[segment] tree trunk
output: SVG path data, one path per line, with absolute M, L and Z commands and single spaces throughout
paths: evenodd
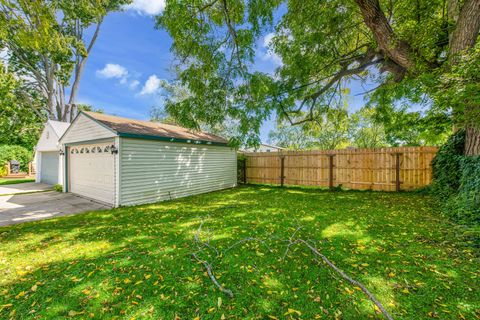
M 451 39 L 449 56 L 454 59 L 453 63 L 457 59 L 456 55 L 462 51 L 473 47 L 474 46 L 480 30 L 480 0 L 465 0 L 464 4 L 460 12 L 456 26 Z
M 97 23 L 95 31 L 90 43 L 87 48 L 87 52 L 85 56 L 80 58 L 80 59 L 75 67 L 75 71 L 74 80 L 71 91 L 70 96 L 68 103 L 71 107 L 74 103 L 75 105 L 77 94 L 79 89 L 80 81 L 84 68 L 85 64 L 94 44 L 97 40 L 100 29 L 103 22 L 103 18 Z M 73 113 L 73 107 L 72 110 Z
M 471 127 L 467 127 L 466 131 L 465 148 L 465 155 L 468 156 L 479 156 L 480 154 L 480 130 L 479 128 Z

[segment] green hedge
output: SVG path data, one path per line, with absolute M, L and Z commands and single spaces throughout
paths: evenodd
M 463 157 L 460 161 L 460 170 L 461 174 L 459 187 L 456 193 L 447 200 L 446 211 L 455 218 L 455 219 L 467 224 L 480 225 L 480 157 Z
M 436 156 L 432 162 L 433 172 L 433 180 L 430 191 L 444 204 L 443 210 L 446 214 L 458 222 L 477 227 L 480 225 L 480 157 L 467 157 L 463 155 L 465 138 L 465 131 L 461 130 L 452 135 L 445 145 L 441 147 Z
M 33 157 L 33 152 L 23 147 L 15 145 L 0 145 L 0 166 L 3 166 L 12 160 L 16 160 L 20 162 L 20 167 L 21 171 L 28 172 L 28 163 L 32 161 Z

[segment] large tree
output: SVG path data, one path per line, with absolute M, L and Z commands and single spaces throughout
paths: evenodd
M 429 109 L 423 113 L 426 117 L 466 128 L 468 132 L 465 151 L 467 155 L 480 154 L 479 103 L 479 92 L 471 89 L 479 70 L 480 59 L 474 53 L 480 27 L 480 1 L 476 0 L 332 0 L 328 1 L 302 0 L 281 1 L 277 0 L 192 0 L 188 1 L 169 1 L 163 14 L 158 17 L 158 26 L 166 29 L 173 38 L 173 49 L 179 61 L 179 80 L 192 91 L 193 96 L 169 107 L 184 117 L 185 123 L 195 127 L 195 121 L 218 122 L 227 117 L 239 119 L 244 133 L 258 134 L 261 122 L 275 114 L 293 124 L 315 121 L 329 106 L 333 97 L 340 94 L 353 79 L 378 85 L 368 93 L 371 100 L 380 108 L 387 105 L 395 108 L 398 103 L 408 101 L 415 104 L 424 103 Z M 258 38 L 273 29 L 275 35 L 270 44 L 270 50 L 281 59 L 282 63 L 274 75 L 253 71 Z M 465 87 L 465 82 L 475 96 L 449 104 L 447 99 L 442 99 L 443 93 Z M 465 61 L 470 61 L 477 72 L 465 74 L 464 69 L 457 69 Z
M 6 0 L 0 2 L 0 22 L 2 26 L 0 34 L 0 48 L 3 52 L 7 61 L 9 70 L 22 80 L 22 88 L 18 92 L 36 114 L 41 118 L 47 118 L 63 121 L 71 121 L 77 111 L 76 100 L 80 84 L 81 77 L 88 57 L 98 37 L 104 17 L 111 11 L 120 10 L 122 5 L 131 2 L 127 0 L 79 0 L 75 1 L 65 0 L 32 1 L 24 0 Z M 38 93 L 43 100 L 41 104 L 34 103 Z
M 39 118 L 37 114 L 32 110 L 22 97 L 19 91 L 22 90 L 20 81 L 12 74 L 8 72 L 8 70 L 0 61 L 0 145 L 20 145 L 30 149 L 35 145 L 43 125 L 43 119 Z M 39 103 L 40 99 L 34 99 L 35 103 Z

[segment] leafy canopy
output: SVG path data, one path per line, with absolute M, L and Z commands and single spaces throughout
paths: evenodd
M 13 0 L 0 1 L 0 50 L 6 52 L 5 63 L 10 71 L 20 80 L 17 94 L 22 97 L 31 109 L 41 118 L 48 118 L 63 121 L 72 120 L 77 110 L 75 104 L 84 67 L 90 52 L 97 39 L 104 17 L 111 11 L 120 10 L 122 5 L 127 4 L 131 0 L 79 0 L 75 1 L 65 0 L 33 1 Z M 38 104 L 37 99 L 42 100 Z
M 157 18 L 157 27 L 166 29 L 173 38 L 173 50 L 178 60 L 178 80 L 189 90 L 190 95 L 179 101 L 167 105 L 167 111 L 185 125 L 198 128 L 199 123 L 217 123 L 229 118 L 239 120 L 243 140 L 247 142 L 257 141 L 261 123 L 274 114 L 291 125 L 313 121 L 338 105 L 331 101 L 342 95 L 353 79 L 377 87 L 366 95 L 371 105 L 378 109 L 380 115 L 404 114 L 408 125 L 419 126 L 430 137 L 443 133 L 455 122 L 464 125 L 464 119 L 452 116 L 457 106 L 437 97 L 447 83 L 452 89 L 458 85 L 458 79 L 450 77 L 455 84 L 440 81 L 452 66 L 471 57 L 470 50 L 477 40 L 480 8 L 474 0 L 463 1 L 421 0 L 414 3 L 404 0 L 394 1 L 336 0 L 319 2 L 312 0 L 297 1 L 221 0 L 191 1 L 169 1 L 163 14 Z M 269 49 L 283 61 L 274 74 L 258 72 L 254 66 L 254 59 L 260 37 L 273 30 L 274 34 Z M 424 108 L 412 116 L 404 106 L 414 103 Z M 476 100 L 480 94 L 471 90 Z M 387 122 L 390 118 L 378 118 Z

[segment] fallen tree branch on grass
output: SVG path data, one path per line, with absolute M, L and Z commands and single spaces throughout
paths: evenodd
M 380 302 L 363 284 L 347 275 L 344 271 L 339 268 L 329 260 L 326 256 L 319 252 L 316 248 L 306 241 L 302 239 L 294 239 L 296 240 L 291 240 L 287 249 L 292 245 L 297 244 L 303 244 L 316 256 L 320 257 L 325 264 L 326 264 L 343 278 L 352 284 L 360 288 L 377 307 L 386 318 L 390 320 L 393 320 L 392 316 L 388 312 Z
M 255 242 L 259 242 L 265 246 L 269 252 L 272 252 L 271 248 L 270 248 L 266 242 L 260 239 L 252 237 L 247 237 L 236 242 L 230 246 L 222 252 L 223 255 L 232 249 L 246 242 L 250 242 L 251 241 Z
M 319 257 L 324 263 L 332 269 L 344 279 L 361 289 L 380 311 L 388 320 L 394 320 L 388 312 L 376 297 L 360 282 L 352 278 L 334 264 L 314 246 L 307 241 L 299 238 L 295 238 L 296 234 L 302 229 L 299 226 L 287 240 L 282 240 L 282 242 L 287 242 L 288 244 L 282 259 L 283 261 L 287 256 L 291 246 L 301 244 L 305 245 L 314 255 L 315 257 Z M 216 258 L 223 256 L 230 250 L 244 243 L 251 241 L 259 242 L 267 248 L 269 252 L 273 252 L 266 242 L 264 240 L 252 237 L 246 237 L 236 242 L 220 253 L 214 246 L 210 245 L 209 241 L 205 242 L 200 239 L 200 235 L 204 222 L 203 220 L 202 220 L 194 236 L 194 241 L 196 244 L 199 252 L 203 252 L 204 248 L 208 248 L 216 253 Z M 222 292 L 232 298 L 234 297 L 233 292 L 221 285 L 213 274 L 212 265 L 208 261 L 200 259 L 197 253 L 191 253 L 192 257 L 203 265 L 206 270 L 209 277 L 216 287 Z
M 192 257 L 198 261 L 198 262 L 202 263 L 206 270 L 208 275 L 212 281 L 219 290 L 227 295 L 231 298 L 235 297 L 234 296 L 232 291 L 222 286 L 217 280 L 213 273 L 213 271 L 211 265 L 206 261 L 201 259 L 194 253 L 192 253 Z

